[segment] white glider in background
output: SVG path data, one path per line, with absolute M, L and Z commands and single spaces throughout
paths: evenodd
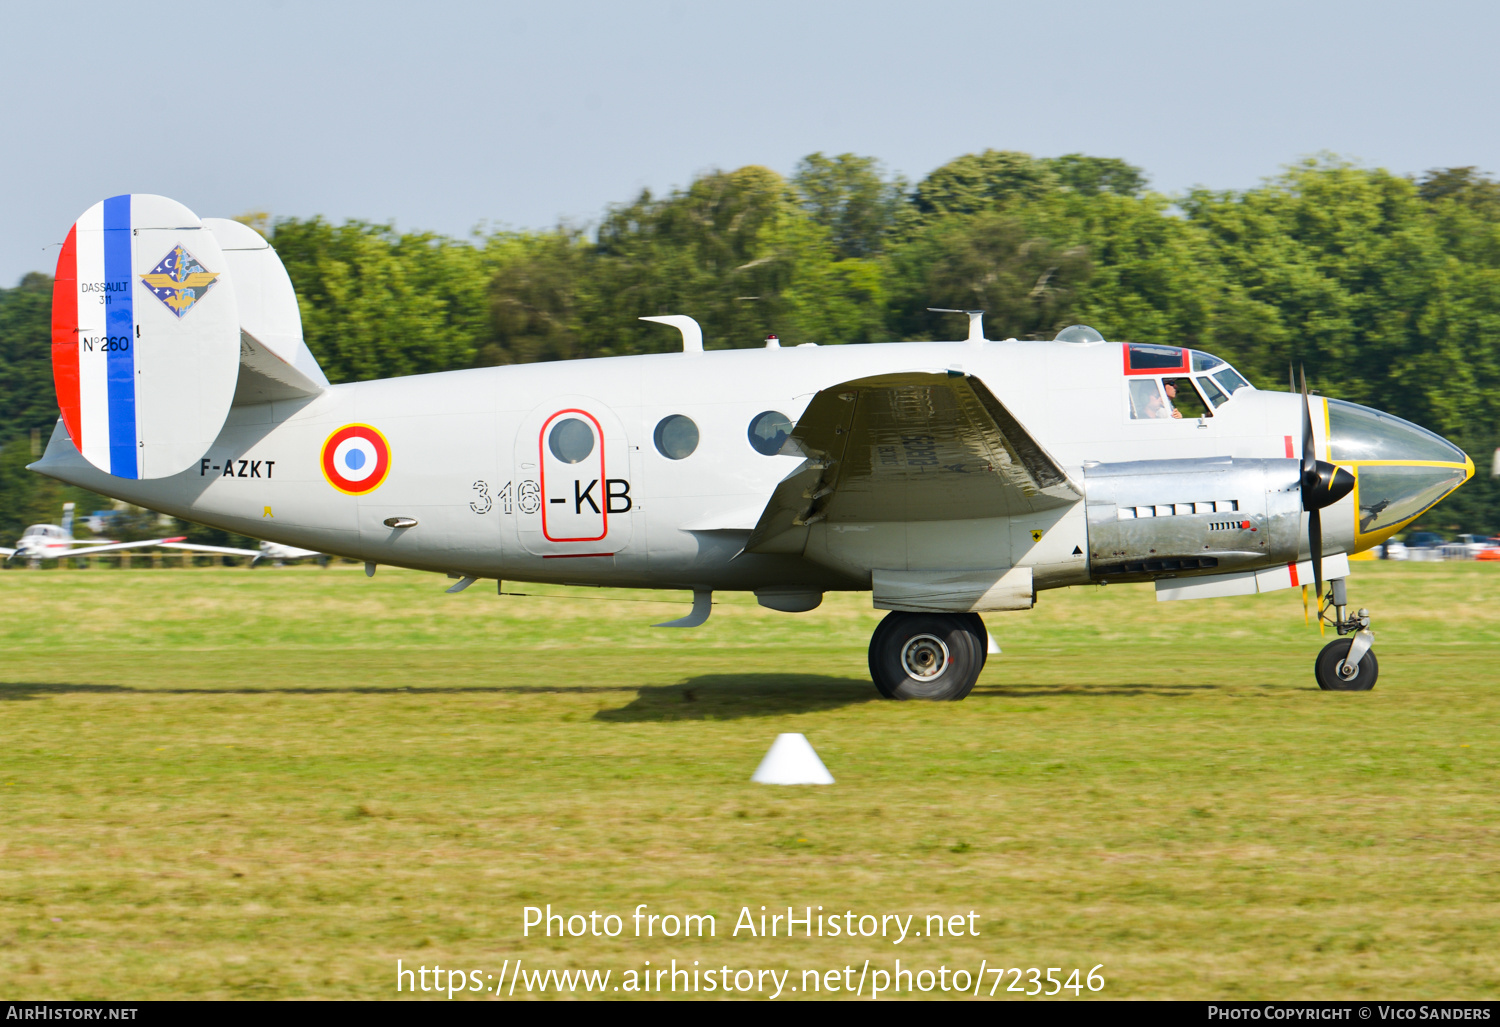
M 1347 606 L 1348 555 L 1376 547 L 1472 477 L 1474 462 L 1441 436 L 1375 409 L 1310 395 L 1304 380 L 1288 394 L 1256 390 L 1222 358 L 1186 346 L 1113 342 L 1081 325 L 1045 341 L 985 340 L 981 312 L 968 310 L 968 337 L 958 341 L 704 351 L 698 323 L 683 315 L 651 318 L 681 332 L 681 352 L 483 368 L 330 386 L 303 341 L 294 287 L 270 245 L 249 227 L 198 216 L 163 196 L 118 195 L 90 207 L 63 242 L 54 286 L 53 367 L 61 418 L 36 471 L 103 494 L 241 534 L 378 565 L 382 563 L 477 578 L 692 591 L 695 613 L 667 625 L 694 628 L 709 618 L 713 590 L 752 591 L 763 606 L 790 613 L 814 609 L 827 591 L 867 591 L 887 614 L 873 633 L 868 660 L 875 686 L 887 698 L 963 699 L 986 662 L 985 612 L 1030 609 L 1042 591 L 1076 585 L 1154 581 L 1158 600 L 1235 596 L 1315 584 L 1321 617 L 1339 633 L 1316 660 L 1316 681 L 1327 690 L 1368 690 L 1377 676 L 1368 612 Z
M 184 536 L 129 542 L 123 542 L 107 539 L 75 539 L 71 531 L 74 518 L 74 503 L 64 503 L 62 525 L 40 524 L 28 526 L 14 548 L 0 547 L 0 556 L 4 556 L 7 562 L 13 560 L 26 560 L 37 561 L 90 556 L 100 553 L 142 548 L 181 541 Z

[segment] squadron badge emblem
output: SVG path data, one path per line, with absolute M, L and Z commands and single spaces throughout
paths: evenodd
M 141 276 L 141 280 L 179 319 L 200 300 L 221 275 L 207 269 L 179 244 L 163 258 L 150 273 Z

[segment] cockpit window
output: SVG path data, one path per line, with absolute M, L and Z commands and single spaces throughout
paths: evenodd
M 1188 370 L 1187 350 L 1182 348 L 1139 344 L 1127 344 L 1126 349 L 1126 373 L 1177 372 L 1184 372 Z
M 1223 370 L 1215 372 L 1212 376 L 1223 388 L 1231 397 L 1238 389 L 1248 387 L 1249 383 L 1233 369 L 1227 367 Z
M 1330 456 L 1333 461 L 1414 460 L 1464 464 L 1467 458 L 1462 451 L 1442 437 L 1403 419 L 1366 407 L 1344 401 L 1328 399 Z
M 1206 375 L 1197 378 L 1197 382 L 1202 388 L 1210 403 L 1216 408 L 1223 405 L 1229 398 L 1215 383 L 1212 377 Z
M 1167 407 L 1156 378 L 1140 378 L 1128 381 L 1130 408 L 1131 419 L 1152 419 L 1170 417 L 1170 412 Z
M 1194 419 L 1213 416 L 1212 409 L 1206 404 L 1193 385 L 1193 378 L 1166 378 L 1162 384 L 1167 393 L 1169 403 L 1175 412 L 1172 416 Z
M 1128 378 L 1151 376 L 1173 381 L 1182 399 L 1176 406 L 1177 412 L 1164 394 L 1158 397 L 1161 405 L 1146 406 L 1153 390 L 1148 386 L 1130 386 L 1131 419 L 1142 419 L 1178 416 L 1193 418 L 1213 416 L 1213 411 L 1228 402 L 1239 389 L 1250 387 L 1247 381 L 1221 358 L 1206 352 L 1177 347 L 1142 344 L 1126 344 L 1122 347 L 1124 355 L 1124 375 Z M 1189 375 L 1193 377 L 1177 380 L 1176 375 Z M 1167 413 L 1160 412 L 1164 405 Z

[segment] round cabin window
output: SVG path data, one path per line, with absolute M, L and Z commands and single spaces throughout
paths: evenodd
M 584 421 L 577 418 L 567 418 L 556 423 L 550 431 L 548 438 L 548 446 L 554 456 L 565 463 L 576 464 L 590 456 L 594 449 L 595 443 L 594 430 Z
M 699 429 L 693 420 L 684 415 L 670 415 L 659 422 L 654 431 L 654 442 L 657 449 L 664 457 L 673 460 L 681 460 L 692 454 L 696 449 L 700 440 Z
M 784 414 L 777 411 L 767 411 L 758 415 L 751 421 L 748 432 L 749 444 L 758 452 L 764 455 L 776 455 L 786 443 L 793 426 L 789 418 Z

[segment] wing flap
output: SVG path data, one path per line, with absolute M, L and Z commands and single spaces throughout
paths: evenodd
M 805 544 L 807 526 L 818 523 L 946 520 L 1020 515 L 1076 503 L 1083 495 L 1059 465 L 981 381 L 963 373 L 915 371 L 853 380 L 818 392 L 792 431 L 791 440 L 809 458 L 777 486 L 745 548 L 751 553 L 800 552 Z

